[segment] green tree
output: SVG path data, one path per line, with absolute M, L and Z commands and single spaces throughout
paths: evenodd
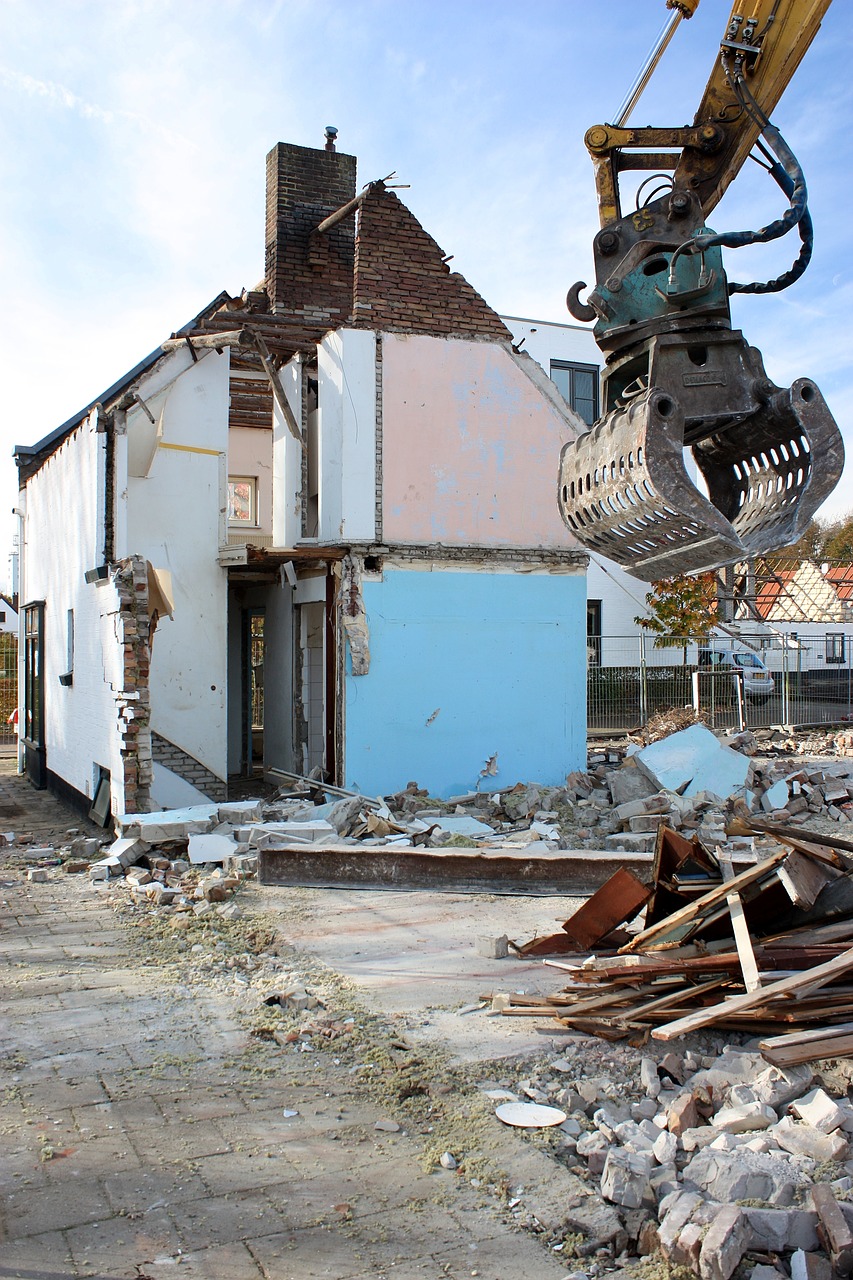
M 651 616 L 637 616 L 634 620 L 637 625 L 655 634 L 654 644 L 656 648 L 681 647 L 685 666 L 687 661 L 687 646 L 692 639 L 707 639 L 719 618 L 716 575 L 710 572 L 694 576 L 678 576 L 652 583 L 646 601 Z
M 780 558 L 797 562 L 805 560 L 818 561 L 822 558 L 822 550 L 825 534 L 824 528 L 816 519 L 812 519 L 807 526 L 800 538 L 794 545 L 774 554 Z
M 822 525 L 822 541 L 819 559 L 831 561 L 843 561 L 847 563 L 853 563 L 853 512 L 849 512 L 845 516 Z

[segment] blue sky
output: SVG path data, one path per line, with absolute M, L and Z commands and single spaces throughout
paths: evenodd
M 564 322 L 566 287 L 592 275 L 590 242 L 597 227 L 592 171 L 582 140 L 587 126 L 612 118 L 666 17 L 664 0 L 288 0 L 3 0 L 0 11 L 0 277 L 5 287 L 0 348 L 0 566 L 12 535 L 16 480 L 11 448 L 38 440 L 94 397 L 218 293 L 254 286 L 263 274 L 264 155 L 277 140 L 322 146 L 324 125 L 337 125 L 340 149 L 358 155 L 360 184 L 394 171 L 411 189 L 399 193 L 469 281 L 501 312 Z M 816 231 L 815 259 L 801 282 L 779 297 L 735 299 L 734 320 L 764 355 L 769 373 L 779 384 L 807 374 L 821 386 L 853 452 L 853 262 L 848 211 L 853 162 L 853 5 L 836 0 L 773 117 L 805 168 Z M 694 19 L 682 24 L 632 123 L 683 124 L 692 119 L 728 16 L 729 0 L 703 0 Z M 717 231 L 762 225 L 782 211 L 777 189 L 750 164 L 711 219 Z M 791 236 L 778 246 L 727 255 L 732 279 L 768 278 L 785 267 L 798 249 Z M 833 515 L 853 509 L 853 484 L 846 476 L 823 513 Z

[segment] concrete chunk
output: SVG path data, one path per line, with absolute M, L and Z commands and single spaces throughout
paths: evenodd
M 673 1261 L 673 1252 L 682 1231 L 702 1204 L 702 1197 L 694 1192 L 682 1192 L 661 1202 L 661 1210 L 666 1206 L 661 1218 L 659 1233 L 660 1247 L 665 1256 Z
M 653 1164 L 652 1155 L 610 1147 L 602 1174 L 600 1190 L 603 1198 L 628 1209 L 636 1209 L 645 1205 L 650 1206 L 656 1202 L 649 1180 Z
M 806 1156 L 818 1163 L 829 1161 L 842 1161 L 846 1159 L 849 1149 L 848 1141 L 839 1133 L 825 1134 L 812 1126 L 795 1120 L 790 1117 L 784 1117 L 772 1130 L 772 1134 L 780 1147 L 792 1154 Z
M 642 749 L 633 757 L 637 766 L 659 790 L 667 790 L 690 796 L 707 789 L 720 797 L 727 797 L 745 786 L 749 765 L 748 759 L 730 748 L 723 746 L 709 729 L 701 724 L 694 724 Z
M 823 1133 L 828 1134 L 842 1127 L 847 1115 L 821 1087 L 791 1103 L 791 1110 L 795 1116 Z
M 734 1205 L 724 1205 L 717 1213 L 702 1242 L 699 1260 L 699 1269 L 702 1280 L 729 1280 L 750 1244 L 750 1232 L 748 1220 L 742 1210 Z
M 796 1248 L 811 1250 L 818 1248 L 817 1223 L 817 1213 L 808 1210 L 746 1207 L 744 1211 L 750 1224 L 751 1248 L 774 1253 L 779 1253 Z
M 791 1257 L 791 1280 L 832 1280 L 832 1270 L 828 1259 L 816 1252 L 806 1252 L 798 1249 Z
M 106 852 L 108 858 L 115 858 L 122 867 L 127 868 L 133 866 L 141 857 L 149 852 L 151 846 L 145 841 L 136 837 L 122 837 L 111 844 Z
M 721 1203 L 730 1204 L 736 1201 L 758 1201 L 777 1208 L 793 1204 L 796 1185 L 807 1186 L 811 1184 L 806 1174 L 800 1171 L 781 1153 L 761 1153 L 740 1149 L 732 1153 L 719 1152 L 708 1148 L 695 1154 L 682 1172 L 685 1185 L 706 1191 L 711 1198 Z
M 248 823 L 253 823 L 261 820 L 263 816 L 264 802 L 260 800 L 249 800 L 229 802 L 218 807 L 218 819 L 220 823 L 229 823 L 235 826 Z
M 711 1125 L 720 1133 L 737 1134 L 766 1129 L 778 1122 L 778 1117 L 773 1109 L 759 1102 L 748 1102 L 739 1106 L 724 1108 L 717 1112 L 711 1119 Z
M 161 810 L 153 813 L 121 815 L 115 820 L 123 837 L 140 837 L 151 844 L 183 839 L 190 835 L 209 831 L 218 822 L 218 805 L 209 804 L 180 809 Z
M 190 863 L 196 865 L 208 863 L 222 863 L 234 854 L 236 847 L 234 840 L 229 837 L 212 833 L 208 834 L 199 833 L 190 835 L 188 842 L 188 855 Z

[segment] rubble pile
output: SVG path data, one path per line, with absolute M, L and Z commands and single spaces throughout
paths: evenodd
M 848 1062 L 823 1081 L 806 1065 L 783 1070 L 767 1064 L 758 1053 L 736 1046 L 721 1046 L 721 1053 L 706 1055 L 690 1049 L 631 1059 L 617 1046 L 598 1056 L 579 1038 L 568 1043 L 563 1055 L 508 1088 L 485 1087 L 491 1099 L 529 1099 L 564 1110 L 566 1121 L 547 1135 L 551 1151 L 561 1163 L 583 1176 L 617 1215 L 610 1239 L 580 1245 L 578 1275 L 597 1275 L 601 1258 L 624 1266 L 637 1256 L 660 1252 L 671 1265 L 687 1268 L 707 1280 L 728 1280 L 733 1273 L 769 1280 L 774 1276 L 811 1277 L 849 1276 L 853 1259 L 853 1149 L 853 1105 L 847 1095 L 853 1068 Z
M 256 873 L 260 851 L 311 845 L 317 850 L 345 847 L 525 852 L 534 855 L 558 851 L 592 851 L 650 861 L 660 827 L 666 826 L 689 837 L 695 833 L 706 847 L 722 846 L 736 858 L 769 845 L 771 824 L 835 831 L 853 821 L 853 744 L 849 761 L 838 756 L 851 732 L 790 737 L 773 731 L 759 736 L 749 731 L 718 737 L 699 722 L 643 745 L 630 739 L 590 749 L 587 770 L 571 772 L 561 787 L 519 782 L 495 792 L 476 790 L 445 800 L 435 799 L 413 781 L 403 791 L 381 798 L 366 797 L 305 778 L 267 801 L 256 799 L 148 814 L 124 815 L 116 819 L 119 839 L 104 853 L 95 839 L 74 839 L 67 849 L 24 847 L 26 836 L 4 835 L 5 845 L 19 844 L 30 866 L 62 863 L 67 870 L 88 870 L 92 880 L 110 881 L 137 864 L 152 874 L 139 888 L 165 907 L 196 891 L 199 867 L 241 878 Z

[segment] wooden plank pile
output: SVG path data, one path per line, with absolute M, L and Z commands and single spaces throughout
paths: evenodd
M 824 836 L 774 827 L 775 849 L 737 873 L 722 848 L 712 853 L 663 826 L 658 835 L 652 885 L 645 886 L 627 871 L 619 871 L 563 927 L 562 933 L 514 947 L 521 956 L 595 952 L 574 962 L 544 961 L 571 974 L 566 986 L 548 997 L 511 995 L 501 1010 L 503 1016 L 552 1017 L 565 1031 L 581 1031 L 609 1039 L 669 1041 L 709 1027 L 765 1036 L 760 1045 L 766 1059 L 780 1067 L 853 1053 L 853 846 L 843 840 L 829 844 Z M 644 928 L 631 936 L 617 930 L 645 904 Z

